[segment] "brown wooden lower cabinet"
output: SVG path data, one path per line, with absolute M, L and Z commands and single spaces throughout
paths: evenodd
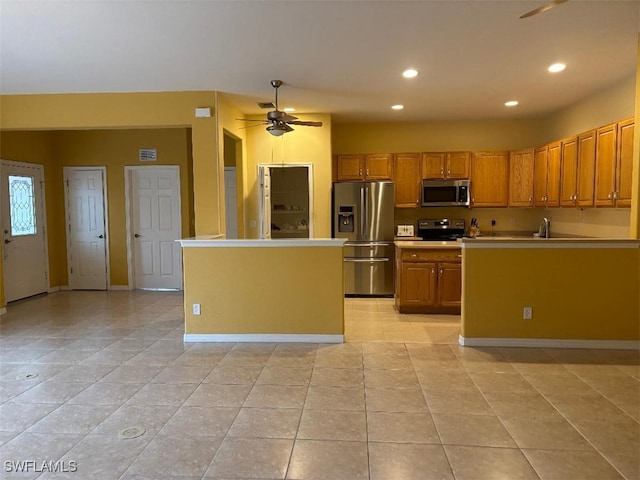
M 459 314 L 461 309 L 461 250 L 455 249 L 417 249 L 397 248 L 396 254 L 397 264 L 396 281 L 397 279 L 395 302 L 399 313 L 442 313 Z

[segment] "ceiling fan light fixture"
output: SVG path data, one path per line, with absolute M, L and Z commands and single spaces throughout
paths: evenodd
M 291 107 L 287 107 L 282 110 L 285 112 L 294 112 L 295 110 L 295 108 Z
M 514 107 L 518 105 L 519 103 L 519 102 L 515 100 L 510 100 L 512 101 L 506 101 L 504 105 L 508 107 Z
M 400 104 L 396 104 L 396 105 L 391 106 L 392 109 L 397 111 L 402 110 L 404 109 L 404 105 Z
M 278 136 L 282 136 L 287 130 L 282 127 L 278 125 L 272 125 L 266 128 L 266 130 L 272 135 L 277 137 Z
M 406 78 L 414 78 L 418 76 L 418 72 L 416 69 L 410 68 L 408 69 L 406 69 L 402 74 L 403 77 Z
M 556 73 L 561 72 L 566 69 L 566 64 L 557 62 L 553 64 L 548 67 L 548 71 L 552 73 Z

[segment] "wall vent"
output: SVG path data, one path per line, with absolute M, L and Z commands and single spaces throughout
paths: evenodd
M 139 161 L 142 162 L 153 162 L 157 161 L 157 149 L 153 149 L 145 148 L 139 150 Z

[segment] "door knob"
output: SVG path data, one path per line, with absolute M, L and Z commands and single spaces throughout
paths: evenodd
M 4 242 L 6 244 L 11 243 L 11 240 L 5 239 Z
M 136 238 L 140 238 L 141 236 L 141 235 L 136 233 L 135 235 L 134 233 L 134 237 Z
M 100 235 L 98 235 L 97 238 L 103 239 L 104 237 L 104 235 L 102 234 Z

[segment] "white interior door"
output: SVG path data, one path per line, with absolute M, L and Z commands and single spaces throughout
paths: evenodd
M 42 165 L 13 162 L 2 162 L 0 166 L 1 188 L 0 187 L 3 240 L 2 248 L 4 277 L 5 299 L 8 302 L 46 292 L 48 288 L 48 265 L 45 230 L 43 169 Z
M 130 169 L 131 201 L 131 216 L 130 231 L 133 254 L 134 286 L 139 289 L 182 289 L 182 254 L 180 244 L 175 241 L 181 238 L 180 189 L 180 176 L 179 167 L 167 166 L 168 167 L 150 166 Z
M 65 167 L 64 172 L 66 191 L 66 216 L 68 224 L 67 258 L 68 262 L 69 288 L 74 289 L 107 290 L 107 249 L 105 215 L 105 185 L 103 168 L 92 169 Z
M 225 167 L 224 171 L 225 191 L 225 226 L 226 238 L 234 239 L 238 238 L 237 198 L 236 171 L 236 167 Z

